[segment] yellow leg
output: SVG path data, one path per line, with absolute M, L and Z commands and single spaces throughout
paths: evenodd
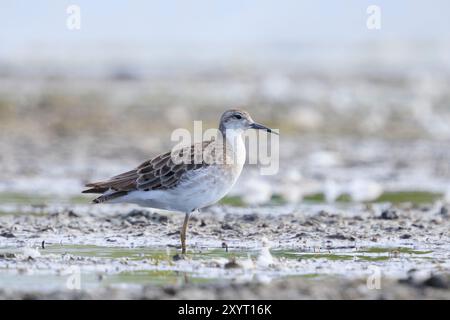
M 184 221 L 180 234 L 181 246 L 182 250 L 182 254 L 185 254 L 186 252 L 186 236 L 188 225 L 189 220 L 191 213 L 187 213 L 186 212 Z

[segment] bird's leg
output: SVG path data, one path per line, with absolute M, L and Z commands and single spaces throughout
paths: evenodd
M 185 254 L 186 252 L 186 235 L 189 219 L 191 215 L 191 213 L 187 213 L 186 212 L 184 221 L 180 234 L 181 246 L 182 250 L 182 254 Z

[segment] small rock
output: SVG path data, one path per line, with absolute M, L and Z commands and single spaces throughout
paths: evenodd
M 128 213 L 124 215 L 124 218 L 134 217 L 138 217 L 147 216 L 148 212 L 144 210 L 133 209 Z
M 164 293 L 166 293 L 168 295 L 172 296 L 176 295 L 177 291 L 177 289 L 175 287 L 171 286 L 169 287 L 164 287 L 163 289 Z
M 389 220 L 398 219 L 398 216 L 395 210 L 391 209 L 387 209 L 382 212 L 380 218 L 382 219 Z
M 168 218 L 165 216 L 155 212 L 152 212 L 145 210 L 134 209 L 129 212 L 122 217 L 126 219 L 129 218 L 142 218 L 149 219 L 153 221 L 162 222 L 167 222 Z
M 2 253 L 4 254 L 0 254 L 0 259 L 11 259 L 16 257 L 15 254 L 11 253 Z
M 235 258 L 233 258 L 228 261 L 230 262 L 227 262 L 224 266 L 225 269 L 230 269 L 241 268 L 241 266 L 237 263 Z
M 299 232 L 301 233 L 297 233 L 293 238 L 298 238 L 300 239 L 309 235 L 304 232 Z
M 155 221 L 159 222 L 160 223 L 167 223 L 169 219 L 168 218 L 167 216 L 154 213 L 152 216 L 152 220 Z
M 450 286 L 449 279 L 441 275 L 432 275 L 421 284 L 424 286 L 431 287 L 441 289 L 448 289 Z
M 132 210 L 128 213 L 122 216 L 123 219 L 126 220 L 132 224 L 139 223 L 146 223 L 145 219 L 146 220 L 150 220 L 154 222 L 165 223 L 169 220 L 167 216 L 156 213 L 148 212 L 150 211 L 144 210 L 143 210 L 136 209 Z
M 355 238 L 352 236 L 348 236 L 339 233 L 332 235 L 328 235 L 327 238 L 332 239 L 340 240 L 344 240 L 355 241 Z
M 78 215 L 74 212 L 75 211 L 70 210 L 68 212 L 68 217 L 74 218 L 78 218 L 80 216 Z
M 230 224 L 224 223 L 226 224 L 222 224 L 222 226 L 221 226 L 223 230 L 233 230 L 233 228 Z
M 184 255 L 176 254 L 172 257 L 173 262 L 174 261 L 176 261 L 185 260 L 185 256 Z
M 10 238 L 15 238 L 15 235 L 13 233 L 9 232 L 5 232 L 7 231 L 4 232 L 0 234 L 1 237 Z
M 400 236 L 400 239 L 410 239 L 412 236 L 409 234 L 404 234 Z
M 324 210 L 319 210 L 321 211 L 317 212 L 317 216 L 320 217 L 329 217 L 331 216 L 330 213 Z
M 257 214 L 246 214 L 241 218 L 245 221 L 248 222 L 253 222 L 257 220 L 258 220 L 258 218 Z

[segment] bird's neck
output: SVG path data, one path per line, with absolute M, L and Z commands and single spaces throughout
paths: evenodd
M 222 129 L 221 127 L 220 132 L 221 132 L 223 137 L 228 143 L 232 143 L 234 141 L 238 140 L 242 140 L 242 138 L 243 130 L 239 129 Z
M 244 164 L 246 157 L 246 151 L 245 146 L 242 135 L 243 134 L 243 130 L 237 129 L 230 129 L 222 130 L 222 128 L 220 128 L 220 132 L 222 133 L 223 141 L 229 146 L 230 146 L 234 153 L 236 158 L 237 164 L 242 165 Z

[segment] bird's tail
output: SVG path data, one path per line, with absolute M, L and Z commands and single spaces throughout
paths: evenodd
M 102 187 L 98 187 L 91 184 L 89 185 L 88 183 L 87 187 L 92 187 L 92 188 L 82 191 L 82 193 L 103 193 L 102 195 L 92 200 L 93 203 L 104 203 L 123 196 L 128 194 L 128 191 L 119 191 L 106 188 Z

